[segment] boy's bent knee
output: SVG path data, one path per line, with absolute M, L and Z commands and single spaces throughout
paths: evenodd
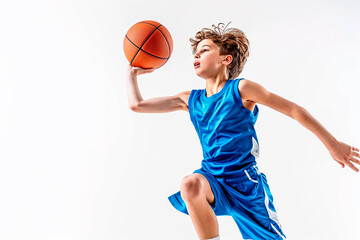
M 180 188 L 181 192 L 181 196 L 185 202 L 189 202 L 204 197 L 205 199 L 205 196 L 202 185 L 201 180 L 197 175 L 193 174 L 183 178 Z

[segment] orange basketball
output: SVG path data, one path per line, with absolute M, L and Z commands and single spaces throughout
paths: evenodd
M 155 21 L 149 20 L 145 20 L 137 23 L 130 28 L 126 34 L 123 44 L 124 52 L 128 61 L 132 66 L 144 68 L 159 68 L 167 62 L 171 55 L 173 47 L 173 43 L 172 38 L 168 30 L 164 26 L 159 23 Z

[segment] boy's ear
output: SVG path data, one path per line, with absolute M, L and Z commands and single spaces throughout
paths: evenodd
M 231 55 L 225 55 L 223 59 L 223 63 L 226 65 L 228 65 L 232 62 L 232 58 L 233 59 Z

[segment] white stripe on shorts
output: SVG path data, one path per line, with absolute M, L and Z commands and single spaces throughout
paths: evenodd
M 264 188 L 265 198 L 265 204 L 267 211 L 269 215 L 269 218 L 275 222 L 279 227 L 281 230 L 281 225 L 278 217 L 276 212 L 270 209 L 269 206 L 269 199 L 265 189 Z M 272 227 L 282 239 L 286 239 L 285 238 L 276 228 L 272 223 L 271 225 Z
M 244 171 L 245 173 L 249 179 L 250 180 L 256 183 L 257 183 L 259 182 L 251 178 L 247 171 L 245 169 Z
M 286 239 L 285 238 L 278 230 L 279 229 L 275 229 L 277 228 L 271 223 L 270 223 L 272 227 L 282 239 Z

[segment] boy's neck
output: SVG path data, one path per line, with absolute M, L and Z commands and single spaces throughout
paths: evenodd
M 213 77 L 204 79 L 206 80 L 206 97 L 209 97 L 221 91 L 221 90 L 224 86 L 226 83 L 228 79 L 228 78 L 226 74 L 224 75 L 220 75 Z

